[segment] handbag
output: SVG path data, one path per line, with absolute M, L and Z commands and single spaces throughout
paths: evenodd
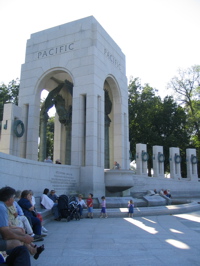
M 42 213 L 37 213 L 36 216 L 41 222 L 43 222 L 43 218 L 41 214 Z

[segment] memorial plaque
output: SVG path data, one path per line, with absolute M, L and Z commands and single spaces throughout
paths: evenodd
M 63 194 L 70 194 L 76 191 L 77 186 L 77 182 L 75 177 L 73 173 L 68 172 L 68 173 L 61 170 L 57 171 L 56 171 L 53 178 L 51 180 L 52 186 L 56 191 L 56 192 L 58 195 Z

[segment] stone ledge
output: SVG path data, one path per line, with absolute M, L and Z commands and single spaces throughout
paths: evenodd
M 190 212 L 195 211 L 199 211 L 200 209 L 200 204 L 196 203 L 198 202 L 192 201 L 194 202 L 184 204 L 176 205 L 161 206 L 151 207 L 136 207 L 134 210 L 134 217 L 148 216 L 167 215 L 177 214 Z M 108 216 L 111 217 L 127 217 L 128 212 L 128 208 L 117 208 L 115 209 L 107 209 Z M 98 217 L 100 213 L 100 208 L 99 210 L 95 209 L 94 212 L 94 217 Z
M 200 211 L 200 203 L 199 205 L 197 201 L 192 201 L 192 202 L 184 204 L 174 205 L 165 206 L 147 207 L 137 207 L 134 209 L 134 213 L 133 217 L 151 216 L 166 215 L 171 215 L 185 213 L 196 211 Z M 113 218 L 126 218 L 128 215 L 128 208 L 107 208 L 107 211 L 108 217 Z M 42 216 L 44 214 L 48 214 L 48 215 L 44 217 L 44 221 L 43 225 L 54 219 L 52 214 L 50 210 L 45 210 L 41 212 Z M 93 214 L 94 218 L 99 218 L 101 209 L 99 208 L 100 209 L 95 209 L 93 210 Z M 86 217 L 87 213 L 86 209 L 84 209 L 83 216 Z M 67 219 L 63 219 L 64 222 Z

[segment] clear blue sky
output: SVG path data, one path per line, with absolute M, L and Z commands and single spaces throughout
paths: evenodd
M 116 0 L 77 0 L 73 1 L 61 0 L 50 1 L 46 0 L 0 0 L 0 8 L 1 12 L 0 21 L 0 31 L 1 35 L 0 48 L 0 82 L 7 83 L 13 79 L 20 77 L 21 64 L 24 64 L 26 43 L 32 33 L 85 17 L 93 15 L 120 47 L 126 56 L 127 68 L 127 76 L 129 81 L 130 76 L 141 78 L 141 83 L 148 83 L 153 87 L 159 90 L 161 96 L 166 94 L 166 83 L 175 75 L 178 68 L 186 68 L 196 64 L 200 64 L 200 0 L 126 0 L 122 1 Z

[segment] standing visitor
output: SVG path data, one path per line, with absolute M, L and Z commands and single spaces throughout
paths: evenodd
M 128 204 L 129 212 L 128 211 L 129 217 L 133 217 L 134 209 L 134 204 L 132 200 L 130 200 Z
M 52 159 L 51 161 L 51 156 L 48 156 L 44 161 L 44 162 L 49 163 L 53 163 Z
M 102 199 L 101 206 L 102 207 L 101 210 L 101 214 L 100 218 L 104 218 L 102 217 L 107 218 L 108 218 L 106 211 L 106 201 L 105 196 L 102 196 L 101 199 Z
M 88 211 L 87 218 L 89 218 L 93 219 L 93 195 L 94 194 L 90 193 L 87 200 L 87 205 Z

